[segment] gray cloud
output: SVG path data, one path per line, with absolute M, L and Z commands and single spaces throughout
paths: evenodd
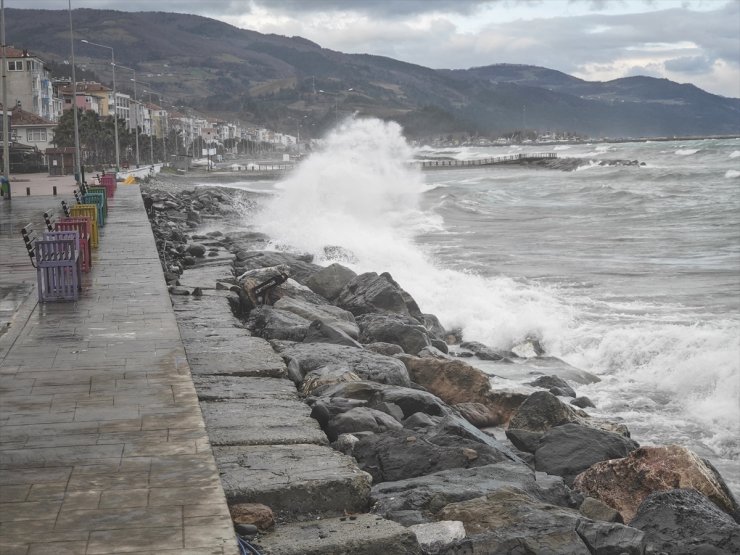
M 705 56 L 694 56 L 692 57 L 683 57 L 667 60 L 664 64 L 665 69 L 679 73 L 690 74 L 701 74 L 711 70 L 714 61 Z

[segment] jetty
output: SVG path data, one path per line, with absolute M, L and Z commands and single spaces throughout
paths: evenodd
M 558 158 L 556 153 L 521 153 L 509 155 L 477 159 L 465 160 L 446 159 L 440 160 L 416 160 L 411 163 L 424 170 L 449 169 L 457 169 L 486 166 L 527 163 Z

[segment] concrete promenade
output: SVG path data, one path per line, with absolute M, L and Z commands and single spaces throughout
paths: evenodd
M 58 208 L 60 199 L 72 197 L 60 190 L 60 197 L 31 195 L 15 190 L 12 202 L 0 200 L 0 387 L 0 551 L 3 555 L 136 553 L 141 554 L 234 554 L 238 552 L 229 513 L 152 235 L 137 185 L 120 185 L 110 204 L 109 219 L 102 232 L 99 250 L 93 252 L 93 272 L 85 274 L 79 302 L 37 304 L 34 275 L 18 230 L 29 221 L 41 232 L 43 209 Z

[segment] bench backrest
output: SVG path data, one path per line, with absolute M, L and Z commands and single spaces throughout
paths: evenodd
M 79 253 L 80 247 L 79 234 L 77 230 L 61 230 L 59 231 L 55 231 L 45 232 L 42 236 L 42 241 L 54 241 L 59 242 L 62 246 L 57 249 L 50 249 L 56 254 L 62 252 L 67 256 L 73 256 L 77 253 Z M 74 247 L 74 252 L 70 254 L 69 249 L 68 242 L 72 243 Z
M 53 216 L 54 212 L 53 209 L 52 209 L 45 211 L 43 214 L 44 220 L 48 231 L 53 231 L 54 229 L 54 225 Z
M 98 210 L 96 205 L 88 204 L 79 204 L 69 208 L 70 214 L 73 217 L 86 217 L 97 223 L 97 218 Z
M 89 239 L 90 235 L 90 220 L 86 218 L 64 218 L 66 219 L 55 222 L 54 227 L 54 231 L 77 231 L 82 239 Z
M 21 229 L 21 234 L 24 241 L 27 252 L 31 260 L 31 264 L 35 269 L 37 267 L 35 262 L 36 258 L 35 242 L 37 238 L 31 223 L 29 223 Z
M 63 211 L 66 217 L 70 217 L 70 212 L 69 208 L 66 203 L 66 201 L 62 200 L 61 203 Z

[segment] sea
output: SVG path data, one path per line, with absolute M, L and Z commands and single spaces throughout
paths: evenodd
M 269 234 L 272 248 L 312 253 L 319 264 L 341 263 L 357 271 L 389 272 L 417 301 L 423 312 L 436 314 L 446 328 L 461 328 L 464 338 L 506 351 L 528 339 L 537 339 L 547 354 L 598 376 L 602 381 L 589 385 L 572 384 L 579 395 L 588 396 L 597 407 L 588 413 L 623 422 L 640 445 L 682 444 L 714 463 L 736 495 L 740 493 L 740 139 L 722 139 L 470 147 L 411 147 L 397 124 L 373 119 L 347 119 L 290 174 L 279 180 L 230 184 L 253 192 L 260 209 L 245 219 L 244 226 Z M 575 172 L 523 166 L 502 166 L 422 171 L 409 162 L 419 158 L 469 160 L 538 151 L 590 160 Z M 600 165 L 609 160 L 637 160 L 639 165 Z M 493 386 L 507 386 L 505 379 L 493 377 Z

